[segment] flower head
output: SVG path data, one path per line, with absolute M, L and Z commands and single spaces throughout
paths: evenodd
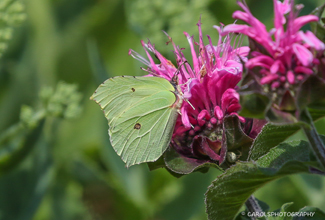
M 249 51 L 249 47 L 239 47 L 235 48 L 231 46 L 231 37 L 227 36 L 223 42 L 219 35 L 219 41 L 217 46 L 212 45 L 211 37 L 207 36 L 209 42 L 208 46 L 204 44 L 201 29 L 201 22 L 198 23 L 199 33 L 199 42 L 195 42 L 193 37 L 184 32 L 190 46 L 193 66 L 191 66 L 178 46 L 177 47 L 169 36 L 169 38 L 174 48 L 174 52 L 176 59 L 177 67 L 159 53 L 149 41 L 146 45 L 142 40 L 142 44 L 148 57 L 149 61 L 139 55 L 132 50 L 128 53 L 134 57 L 147 65 L 148 76 L 156 76 L 165 78 L 170 81 L 174 75 L 178 73 L 179 84 L 183 93 L 184 100 L 180 110 L 181 114 L 178 118 L 175 127 L 171 143 L 174 149 L 180 154 L 190 158 L 198 158 L 204 160 L 217 161 L 221 162 L 225 158 L 220 156 L 227 150 L 224 144 L 223 121 L 226 116 L 233 115 L 237 115 L 243 123 L 245 119 L 241 117 L 236 113 L 240 110 L 239 95 L 236 91 L 236 85 L 240 81 L 242 74 L 242 67 L 241 60 L 245 60 Z M 160 63 L 156 65 L 149 52 L 152 52 L 159 59 Z M 215 26 L 221 36 L 222 28 Z
M 273 0 L 274 6 L 274 28 L 269 31 L 267 31 L 263 23 L 262 23 L 252 15 L 244 1 L 238 3 L 244 11 L 237 11 L 233 13 L 233 18 L 242 20 L 250 25 L 231 24 L 224 28 L 224 33 L 228 33 L 232 32 L 241 33 L 248 36 L 256 47 L 251 53 L 251 58 L 247 61 L 246 66 L 249 70 L 258 67 L 258 73 L 256 76 L 260 84 L 272 89 L 273 91 L 277 90 L 277 93 L 284 94 L 286 90 L 291 90 L 310 75 L 314 73 L 314 67 L 320 63 L 317 54 L 321 53 L 325 50 L 325 45 L 310 31 L 304 32 L 300 30 L 301 27 L 310 22 L 318 21 L 318 17 L 313 15 L 309 15 L 297 17 L 299 11 L 303 5 L 298 5 L 294 8 L 294 0 L 284 0 L 284 2 Z

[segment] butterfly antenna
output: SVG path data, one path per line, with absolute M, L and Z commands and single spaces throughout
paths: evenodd
M 182 62 L 178 67 L 174 74 L 174 75 L 171 80 L 173 82 L 177 85 L 178 83 L 178 75 L 180 71 L 180 68 L 186 63 L 188 63 L 188 61 L 186 60 Z
M 188 99 L 184 98 L 185 101 L 191 106 L 194 111 L 195 109 L 195 108 Z
M 192 79 L 191 77 L 188 81 L 182 84 L 178 84 L 181 86 L 189 84 L 192 80 Z
M 204 63 L 199 71 L 200 74 L 203 70 L 206 64 L 206 62 L 204 62 Z M 202 76 L 206 75 L 204 74 L 205 75 L 200 75 Z
M 148 72 L 148 73 L 158 77 L 160 76 L 156 73 L 148 69 L 146 69 L 142 67 L 139 68 L 142 70 Z

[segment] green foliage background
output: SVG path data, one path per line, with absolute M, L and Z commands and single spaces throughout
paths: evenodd
M 196 24 L 201 16 L 203 33 L 211 35 L 213 42 L 217 43 L 217 32 L 211 26 L 221 22 L 225 24 L 233 22 L 231 15 L 234 10 L 239 9 L 235 0 L 123 0 L 0 0 L 0 7 L 0 102 L 0 220 L 29 219 L 42 220 L 99 219 L 126 220 L 130 219 L 161 220 L 193 220 L 206 219 L 204 208 L 204 194 L 211 182 L 220 172 L 211 169 L 207 174 L 196 173 L 177 179 L 162 169 L 150 172 L 146 165 L 138 165 L 127 169 L 111 147 L 109 142 L 107 122 L 98 106 L 88 99 L 98 85 L 107 78 L 117 75 L 142 75 L 139 62 L 127 55 L 129 47 L 144 55 L 140 40 L 149 38 L 164 55 L 173 60 L 172 47 L 164 45 L 167 39 L 161 30 L 165 30 L 173 38 L 174 42 L 182 47 L 189 47 L 183 31 L 198 36 Z M 325 178 L 309 175 L 295 175 L 278 180 L 267 185 L 256 193 L 256 197 L 270 204 L 272 210 L 280 208 L 283 203 L 293 201 L 292 210 L 297 210 L 307 205 L 315 206 L 325 210 Z M 272 0 L 247 0 L 253 13 L 270 27 L 272 23 Z M 302 14 L 308 14 L 323 1 L 299 1 L 306 4 Z M 301 132 L 292 137 L 292 139 L 304 138 Z M 325 128 L 318 127 L 320 133 L 325 134 Z

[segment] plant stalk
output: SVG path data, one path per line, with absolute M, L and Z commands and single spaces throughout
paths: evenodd
M 311 148 L 313 151 L 318 161 L 321 166 L 321 168 L 325 169 L 325 147 L 323 142 L 318 134 L 312 119 L 307 109 L 304 112 L 304 116 L 305 122 L 307 122 L 309 126 L 307 126 L 303 125 L 302 127 L 309 141 Z
M 255 214 L 259 213 L 260 215 L 264 212 L 263 211 L 262 209 L 253 195 L 251 195 L 247 201 L 246 200 L 245 204 L 247 208 L 250 213 L 255 213 Z M 253 220 L 257 220 L 257 216 L 252 216 L 251 219 Z M 261 218 L 259 219 L 263 219 L 267 220 L 266 216 L 263 217 L 265 218 Z

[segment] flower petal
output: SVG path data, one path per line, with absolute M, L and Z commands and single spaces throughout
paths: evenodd
M 295 68 L 294 71 L 296 73 L 303 73 L 307 75 L 309 75 L 313 74 L 313 70 L 307 67 L 301 66 L 299 66 Z
M 318 17 L 314 15 L 304 15 L 306 16 L 301 16 L 295 19 L 293 23 L 294 28 L 293 30 L 294 32 L 298 32 L 299 29 L 306 24 L 312 22 L 316 22 L 318 21 Z
M 216 116 L 218 120 L 222 120 L 224 116 L 223 112 L 219 106 L 215 106 L 214 111 L 214 115 Z
M 189 118 L 185 109 L 186 108 L 181 108 L 181 115 L 182 113 L 181 117 L 183 125 L 187 128 L 191 128 L 191 124 Z
M 287 79 L 290 84 L 294 84 L 295 82 L 295 75 L 294 74 L 291 70 L 287 72 Z
M 223 93 L 221 100 L 221 107 L 224 113 L 226 112 L 231 113 L 227 111 L 229 110 L 228 109 L 230 105 L 233 101 L 235 99 L 238 104 L 239 100 L 239 95 L 236 91 L 236 90 L 229 88 Z
M 292 48 L 298 59 L 304 66 L 307 66 L 312 63 L 313 59 L 313 54 L 305 47 L 299 44 L 296 43 L 292 45 Z
M 300 31 L 299 34 L 303 41 L 311 47 L 316 49 L 317 50 L 324 50 L 325 48 L 325 44 L 314 35 L 311 31 L 308 31 L 305 33 L 302 32 L 304 31 Z
M 230 24 L 230 25 L 225 26 L 223 30 L 222 35 L 223 36 L 227 35 L 229 33 L 241 33 L 247 35 L 248 35 L 250 27 L 247 25 L 234 24 Z
M 270 74 L 266 76 L 261 79 L 260 82 L 262 85 L 267 84 L 268 84 L 273 81 L 279 78 L 279 75 L 275 74 Z
M 274 62 L 274 61 L 270 56 L 264 55 L 259 55 L 259 56 L 252 58 L 246 62 L 245 66 L 250 69 L 256 66 L 259 66 L 264 67 L 269 69 Z

